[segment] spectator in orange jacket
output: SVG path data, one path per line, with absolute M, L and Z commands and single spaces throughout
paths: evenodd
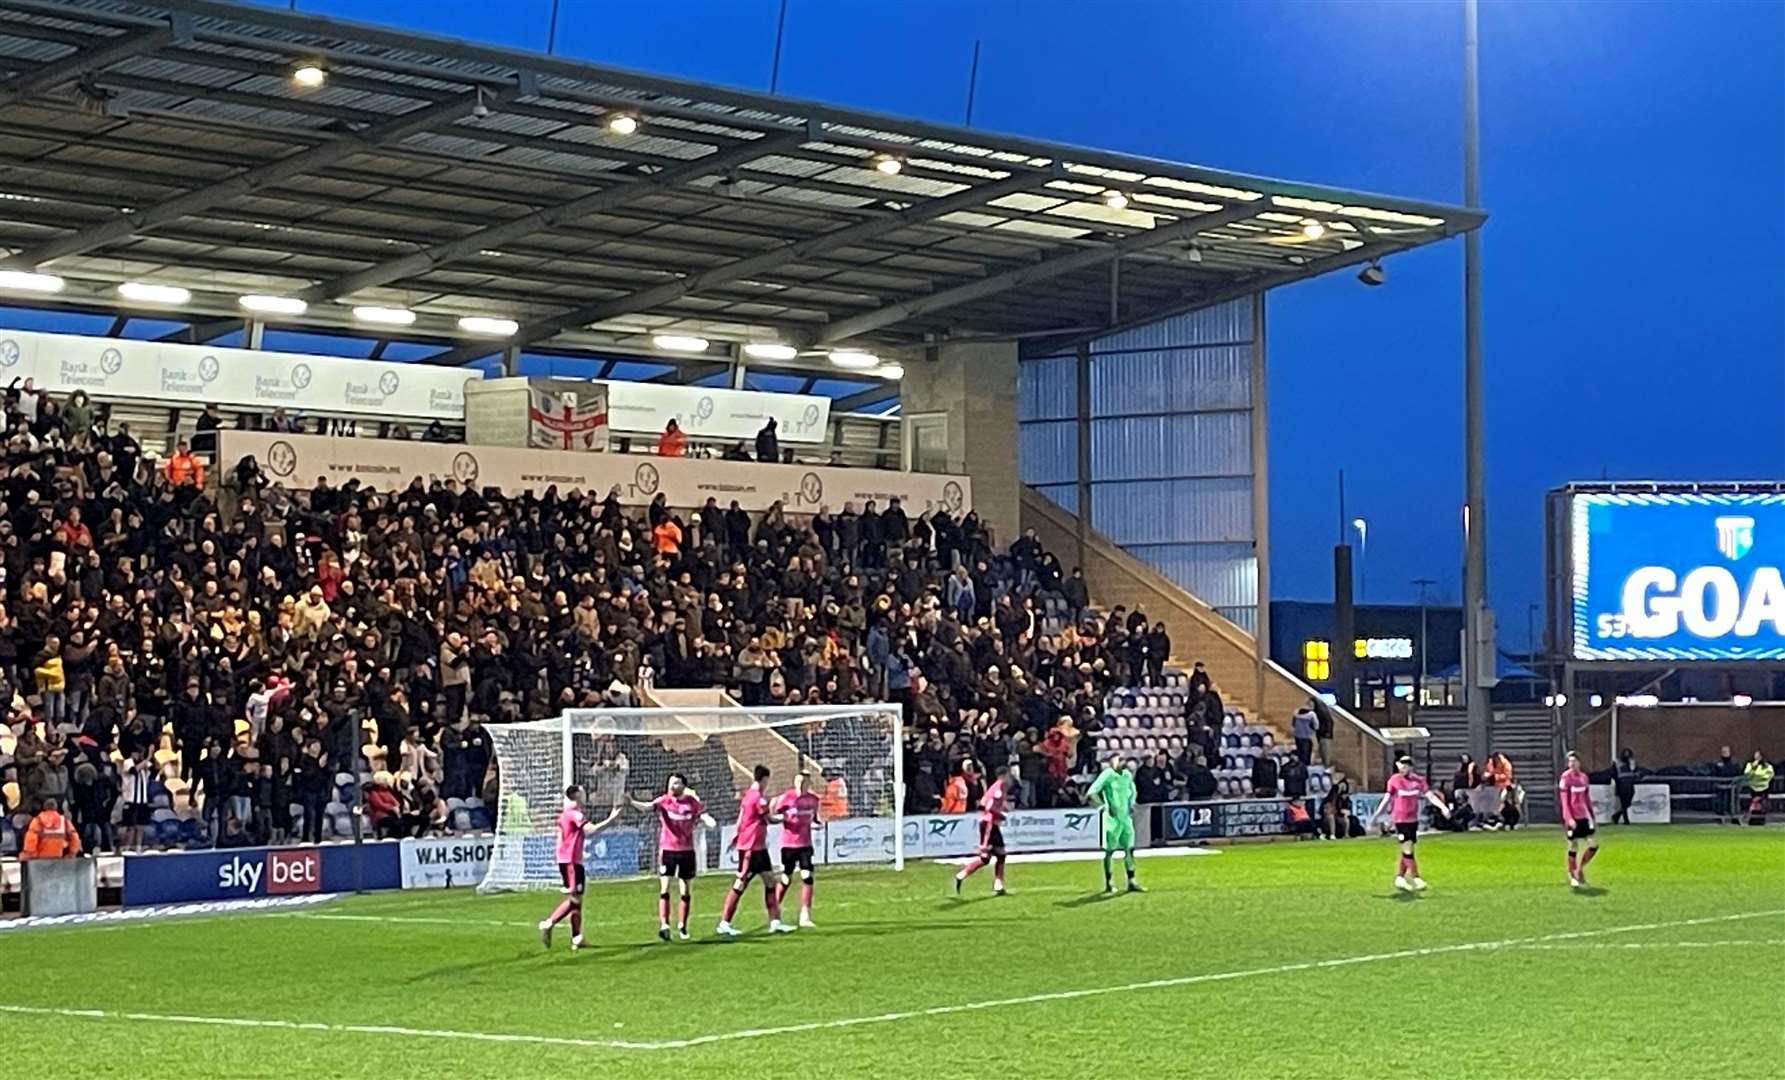
M 964 760 L 959 771 L 951 776 L 945 788 L 941 802 L 940 812 L 944 814 L 963 814 L 969 812 L 970 802 L 970 778 L 975 766 L 971 760 Z
M 1512 784 L 1513 776 L 1513 768 L 1511 762 L 1503 753 L 1496 751 L 1487 760 L 1485 771 L 1488 779 L 1494 786 L 1503 790 L 1507 788 Z
M 674 556 L 679 553 L 683 538 L 682 530 L 674 518 L 670 517 L 665 519 L 653 529 L 653 546 L 659 554 Z
M 21 860 L 75 857 L 81 853 L 80 838 L 72 820 L 60 812 L 56 798 L 45 798 L 41 811 L 29 822 L 20 855 Z
M 205 473 L 204 463 L 192 453 L 186 439 L 178 440 L 176 452 L 168 461 L 165 470 L 170 483 L 176 488 L 188 486 L 203 488 Z
M 660 435 L 657 445 L 657 456 L 678 457 L 684 456 L 686 437 L 673 417 L 668 421 L 665 431 Z

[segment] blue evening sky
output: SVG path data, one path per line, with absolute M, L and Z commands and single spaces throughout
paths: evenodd
M 1571 478 L 1781 478 L 1785 461 L 1785 234 L 1778 202 L 1785 185 L 1785 6 L 1777 2 L 1485 2 L 1481 17 L 1484 196 L 1484 339 L 1488 374 L 1490 587 L 1507 647 L 1523 646 L 1526 606 L 1542 596 L 1542 492 Z M 972 42 L 984 42 L 974 125 L 1261 174 L 1460 203 L 1460 5 L 1455 2 L 1104 0 L 791 0 L 780 79 L 782 93 L 937 120 L 961 121 Z M 1337 466 L 1346 468 L 1350 510 L 1370 520 L 1369 600 L 1409 599 L 1412 578 L 1434 578 L 1448 600 L 1460 594 L 1461 410 L 1461 243 L 1456 242 L 1392 260 L 1388 287 L 1365 291 L 1348 272 L 1274 293 L 1270 310 L 1273 566 L 1277 598 L 1329 596 Z M 779 0 L 562 0 L 558 53 L 737 86 L 767 88 Z M 544 49 L 551 0 L 299 0 L 300 9 L 532 49 Z

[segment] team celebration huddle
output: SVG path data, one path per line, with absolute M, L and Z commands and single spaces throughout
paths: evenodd
M 733 842 L 737 865 L 714 932 L 725 938 L 743 934 L 732 922 L 747 890 L 759 877 L 769 933 L 788 933 L 817 926 L 812 917 L 815 872 L 813 830 L 822 823 L 820 798 L 812 791 L 810 773 L 797 772 L 791 786 L 772 800 L 767 792 L 772 770 L 760 764 L 753 769 L 753 781 L 740 797 Z M 697 873 L 696 826 L 719 827 L 681 773 L 670 774 L 664 793 L 652 801 L 626 800 L 634 809 L 655 815 L 659 828 L 657 855 L 659 939 L 669 942 L 672 882 L 677 892 L 676 937 L 690 940 L 691 884 Z M 557 860 L 564 896 L 549 917 L 537 924 L 544 944 L 549 947 L 557 924 L 569 919 L 572 949 L 582 948 L 582 901 L 586 886 L 585 841 L 613 824 L 621 814 L 618 806 L 597 822 L 584 810 L 584 788 L 569 786 L 557 822 Z M 1129 893 L 1146 892 L 1137 880 L 1135 855 L 1136 759 L 1117 753 L 1106 760 L 1087 794 L 1101 812 L 1103 893 L 1114 894 L 1113 863 L 1121 855 Z M 1371 829 L 1386 816 L 1400 851 L 1393 887 L 1405 893 L 1426 890 L 1416 853 L 1423 807 L 1448 819 L 1451 807 L 1415 772 L 1413 759 L 1402 756 L 1370 821 Z M 1012 806 L 1018 778 L 1009 766 L 999 768 L 978 802 L 978 850 L 951 879 L 955 896 L 979 869 L 993 867 L 993 896 L 1008 896 L 1003 826 Z M 1589 780 L 1576 753 L 1570 751 L 1557 790 L 1567 848 L 1568 882 L 1575 888 L 1586 888 L 1585 869 L 1599 851 Z M 783 920 L 783 904 L 797 877 L 799 884 L 797 926 Z M 769 852 L 770 825 L 779 825 L 779 871 Z

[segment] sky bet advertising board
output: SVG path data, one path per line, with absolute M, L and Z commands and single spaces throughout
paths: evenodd
M 1785 657 L 1785 587 L 1780 568 L 1785 561 L 1785 494 L 1671 494 L 1600 493 L 1574 495 L 1571 508 L 1573 655 L 1580 660 L 1777 660 Z

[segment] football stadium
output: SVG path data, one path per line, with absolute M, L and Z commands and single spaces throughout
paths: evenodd
M 878 1077 L 1751 1075 L 1785 1056 L 1785 776 L 1785 484 L 1775 479 L 1574 480 L 1522 494 L 1542 527 L 1542 594 L 1519 651 L 1487 600 L 1480 259 L 1496 221 L 1478 199 L 1475 0 L 1463 0 L 1465 192 L 1453 204 L 1282 179 L 608 66 L 556 50 L 530 51 L 274 6 L 195 0 L 0 0 L 0 704 L 0 1030 L 16 1077 L 733 1077 L 747 1071 Z M 1463 497 L 1460 603 L 1366 604 L 1367 522 L 1344 509 L 1316 603 L 1273 591 L 1272 478 L 1329 464 L 1271 460 L 1273 293 L 1335 274 L 1368 298 L 1421 249 L 1462 251 Z

